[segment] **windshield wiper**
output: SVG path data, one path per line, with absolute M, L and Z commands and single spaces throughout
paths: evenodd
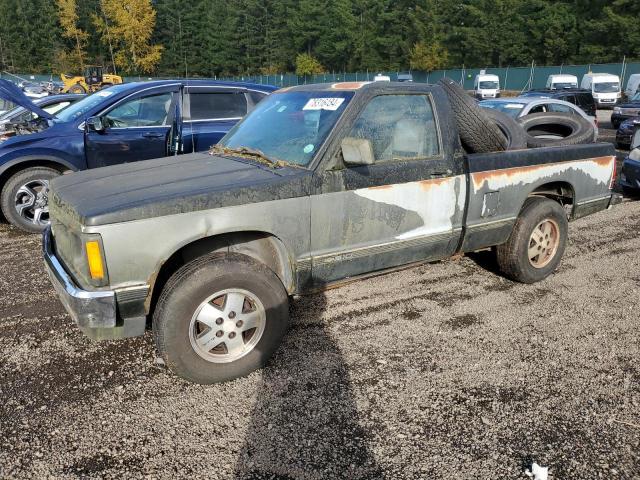
M 233 148 L 220 145 L 214 145 L 209 152 L 213 154 L 236 155 L 249 158 L 273 168 L 281 168 L 286 166 L 291 167 L 303 167 L 277 159 L 272 159 L 260 150 L 244 146 Z

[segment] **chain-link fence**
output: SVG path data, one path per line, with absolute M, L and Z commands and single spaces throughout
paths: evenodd
M 623 88 L 626 86 L 626 81 L 631 74 L 640 73 L 640 62 L 625 63 L 547 66 L 510 67 L 496 68 L 464 68 L 441 70 L 430 72 L 412 71 L 413 82 L 434 83 L 444 77 L 449 77 L 463 85 L 465 89 L 472 89 L 475 76 L 483 70 L 487 73 L 497 75 L 500 79 L 500 85 L 503 90 L 523 91 L 532 88 L 541 88 L 545 87 L 548 76 L 552 74 L 572 74 L 578 77 L 579 82 L 586 73 L 608 73 L 620 76 Z M 367 71 L 369 72 L 331 72 L 316 75 L 300 76 L 289 73 L 270 75 L 249 75 L 225 77 L 217 77 L 218 80 L 239 81 L 274 85 L 282 87 L 314 83 L 332 83 L 346 81 L 372 81 L 377 74 L 389 76 L 392 80 L 396 80 L 399 73 L 408 73 L 402 72 Z M 39 82 L 53 80 L 59 80 L 59 77 L 50 75 L 31 75 L 27 74 L 19 75 L 0 73 L 0 77 L 16 81 L 22 79 Z M 167 77 L 125 77 L 125 81 L 141 81 Z
M 466 89 L 472 89 L 475 77 L 483 70 L 488 74 L 496 74 L 500 79 L 500 85 L 503 90 L 510 90 L 521 91 L 533 88 L 545 88 L 548 76 L 552 74 L 571 74 L 577 76 L 579 83 L 583 76 L 589 72 L 598 73 L 608 73 L 620 76 L 624 88 L 626 81 L 631 74 L 640 73 L 640 62 L 634 63 L 593 64 L 585 65 L 536 66 L 522 67 L 451 69 L 428 72 L 411 71 L 414 82 L 433 83 L 444 77 L 448 77 L 460 83 Z M 270 84 L 282 87 L 313 83 L 364 81 L 372 81 L 376 75 L 385 75 L 396 81 L 398 74 L 408 72 L 394 72 L 377 71 L 373 72 L 335 72 L 304 76 L 289 74 L 238 76 L 219 78 L 224 80 L 253 82 L 263 84 Z

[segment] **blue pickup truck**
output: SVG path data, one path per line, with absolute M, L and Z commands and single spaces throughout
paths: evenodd
M 277 88 L 271 86 L 203 80 L 163 80 L 115 85 L 97 92 L 72 105 L 53 116 L 34 105 L 18 90 L 7 84 L 0 85 L 0 96 L 34 111 L 38 118 L 21 126 L 11 138 L 0 138 L 0 202 L 5 219 L 20 229 L 31 232 L 41 232 L 49 222 L 48 186 L 51 179 L 68 171 L 76 171 L 179 154 L 203 151 L 215 144 L 248 112 L 262 99 Z

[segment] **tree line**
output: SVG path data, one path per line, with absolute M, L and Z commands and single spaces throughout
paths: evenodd
M 23 73 L 78 73 L 85 64 L 100 64 L 114 67 L 119 73 L 170 76 L 213 76 L 271 74 L 285 72 L 307 74 L 337 71 L 368 71 L 432 70 L 454 67 L 479 67 L 536 64 L 601 63 L 640 59 L 640 1 L 632 0 L 370 0 L 0 0 L 0 68 L 4 71 Z

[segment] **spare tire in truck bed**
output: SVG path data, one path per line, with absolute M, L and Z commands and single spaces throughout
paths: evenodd
M 523 128 L 527 137 L 527 145 L 532 148 L 554 146 L 565 146 L 589 143 L 595 141 L 595 130 L 593 126 L 590 122 L 579 115 L 549 112 L 550 113 L 538 113 L 527 115 L 520 117 L 517 121 Z
M 507 139 L 495 122 L 491 120 L 484 110 L 454 81 L 446 77 L 438 81 L 446 93 L 454 113 L 456 123 L 462 143 L 470 153 L 486 153 L 506 150 L 508 145 Z
M 486 108 L 484 112 L 489 118 L 493 120 L 500 129 L 507 140 L 507 150 L 517 150 L 527 148 L 527 137 L 525 132 L 521 125 L 512 117 L 498 110 Z

